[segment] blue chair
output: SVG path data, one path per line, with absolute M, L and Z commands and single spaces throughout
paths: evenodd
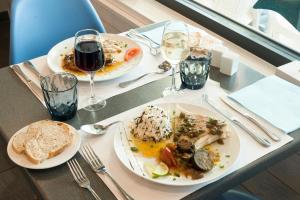
M 260 199 L 256 197 L 249 194 L 244 193 L 236 190 L 228 190 L 228 191 L 224 193 L 218 198 L 214 199 L 215 200 L 260 200 Z
M 105 32 L 105 29 L 95 10 L 89 0 L 13 0 L 11 7 L 10 45 L 10 64 L 14 64 L 40 56 L 47 54 L 50 49 L 56 44 L 65 39 L 74 36 L 77 31 L 88 28 L 97 30 L 100 32 Z

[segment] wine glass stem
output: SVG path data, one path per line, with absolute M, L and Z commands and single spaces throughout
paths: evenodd
M 95 101 L 94 85 L 94 78 L 95 72 L 91 72 L 89 73 L 90 81 L 90 101 L 93 102 Z
M 175 78 L 176 70 L 177 65 L 176 64 L 174 65 L 173 63 L 172 68 L 172 81 L 171 90 L 176 90 L 176 83 L 175 80 L 176 82 Z

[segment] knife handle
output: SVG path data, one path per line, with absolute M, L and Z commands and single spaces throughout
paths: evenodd
M 16 72 L 18 74 L 24 79 L 25 79 L 26 82 L 31 82 L 31 81 L 23 72 L 18 65 L 13 65 L 12 67 Z
M 244 116 L 253 123 L 266 133 L 269 137 L 275 141 L 280 141 L 281 139 L 280 137 L 268 131 L 265 127 L 260 124 L 257 120 L 246 113 L 245 112 Z
M 25 79 L 26 83 L 25 83 L 32 92 L 39 100 L 40 101 L 41 101 L 45 106 L 43 97 L 40 96 L 37 91 L 36 91 L 32 88 L 33 86 L 32 84 L 34 83 L 29 79 L 27 75 L 25 75 L 19 66 L 20 65 L 14 65 L 11 67 L 15 72 L 16 74 L 20 76 L 24 79 Z
M 245 131 L 254 139 L 259 143 L 264 146 L 267 147 L 271 146 L 271 144 L 267 139 L 263 138 L 262 138 L 259 136 L 255 134 L 251 131 L 245 126 L 236 119 L 232 119 L 232 122 L 241 128 Z

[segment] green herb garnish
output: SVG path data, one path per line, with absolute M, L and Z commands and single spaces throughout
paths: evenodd
M 138 152 L 138 148 L 136 147 L 130 147 L 130 150 L 133 152 Z

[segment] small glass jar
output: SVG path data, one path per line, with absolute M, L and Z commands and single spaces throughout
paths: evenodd
M 191 47 L 189 56 L 186 60 L 182 61 L 179 65 L 180 69 L 180 75 L 182 83 L 186 88 L 194 90 L 201 89 L 205 84 L 209 75 L 211 58 L 211 52 L 206 49 L 205 49 L 198 47 Z

